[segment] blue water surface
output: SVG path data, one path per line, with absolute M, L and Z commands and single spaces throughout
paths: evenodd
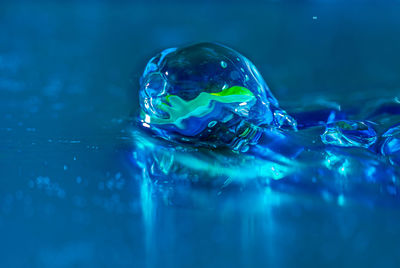
M 201 3 L 144 1 L 58 1 L 1 1 L 0 9 L 0 267 L 339 267 L 398 267 L 400 263 L 399 157 L 400 71 L 400 3 L 396 1 L 252 1 L 244 3 L 233 1 L 206 1 Z M 252 146 L 245 156 L 231 151 L 217 151 L 169 144 L 136 127 L 134 123 L 139 112 L 139 79 L 149 59 L 163 49 L 204 41 L 223 43 L 241 52 L 255 64 L 283 108 L 297 120 L 298 132 L 290 133 L 290 144 L 273 133 L 262 142 L 262 147 Z M 358 147 L 337 146 L 338 137 L 344 142 L 354 141 L 354 132 L 370 145 Z M 330 129 L 337 130 L 326 145 L 320 137 Z M 310 145 L 300 152 L 295 149 L 305 144 Z

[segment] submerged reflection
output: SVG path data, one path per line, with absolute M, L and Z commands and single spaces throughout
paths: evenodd
M 307 193 L 323 197 L 332 196 L 341 200 L 348 199 L 360 201 L 360 200 L 392 202 L 391 196 L 397 199 L 397 195 L 393 195 L 393 187 L 397 190 L 398 184 L 399 171 L 385 159 L 369 150 L 361 148 L 349 148 L 327 147 L 320 143 L 309 142 L 304 148 L 290 143 L 290 137 L 272 140 L 276 136 L 270 136 L 270 142 L 265 141 L 260 144 L 252 146 L 247 153 L 239 153 L 229 150 L 213 150 L 191 147 L 180 144 L 166 142 L 151 135 L 142 130 L 136 129 L 132 131 L 133 143 L 131 159 L 138 172 L 142 186 L 142 200 L 145 220 L 151 218 L 151 197 L 160 198 L 167 204 L 189 206 L 201 206 L 201 199 L 193 194 L 193 187 L 205 189 L 209 192 L 214 190 L 217 195 L 234 190 L 264 191 L 268 189 L 284 193 L 296 194 L 300 192 Z M 307 134 L 300 131 L 295 138 L 305 143 Z M 303 139 L 298 138 L 303 135 Z
M 280 241 L 288 241 L 299 223 L 284 220 L 300 218 L 311 208 L 346 229 L 350 211 L 356 206 L 398 205 L 398 170 L 385 159 L 371 151 L 363 148 L 350 148 L 330 147 L 318 142 L 312 142 L 316 129 L 297 132 L 297 139 L 306 145 L 301 150 L 293 144 L 281 152 L 274 148 L 272 140 L 265 140 L 261 144 L 252 146 L 246 153 L 237 153 L 230 150 L 214 150 L 195 148 L 159 139 L 142 129 L 133 129 L 132 134 L 132 144 L 130 157 L 135 176 L 140 185 L 141 203 L 148 267 L 156 266 L 153 256 L 162 252 L 165 247 L 173 251 L 184 238 L 173 237 L 178 233 L 190 233 L 192 229 L 208 226 L 210 234 L 216 244 L 227 239 L 226 235 L 234 231 L 221 229 L 225 222 L 235 222 L 235 233 L 239 232 L 239 248 L 230 249 L 241 261 L 241 265 L 250 266 L 258 261 L 253 256 L 268 256 L 268 264 L 275 265 L 285 259 L 279 247 Z M 274 140 L 279 144 L 289 143 L 291 137 Z M 197 246 L 190 243 L 188 250 L 195 252 Z M 202 237 L 191 237 L 201 243 Z M 191 217 L 184 216 L 190 211 Z M 161 233 L 167 229 L 169 234 Z

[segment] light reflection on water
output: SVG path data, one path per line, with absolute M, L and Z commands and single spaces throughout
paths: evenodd
M 300 144 L 292 144 L 290 140 L 298 138 L 302 142 L 313 140 L 308 144 L 304 144 L 302 150 L 294 155 L 284 155 L 288 152 L 278 146 L 277 150 L 272 150 L 266 146 L 277 141 L 256 145 L 246 153 L 237 153 L 227 150 L 210 150 L 171 143 L 155 138 L 151 134 L 137 129 L 132 131 L 133 150 L 131 156 L 133 166 L 139 170 L 145 184 L 151 184 L 161 194 L 168 196 L 169 192 L 182 185 L 189 187 L 207 187 L 216 189 L 218 194 L 233 188 L 257 188 L 264 189 L 268 187 L 283 192 L 301 191 L 323 196 L 332 195 L 340 204 L 344 204 L 344 199 L 350 199 L 356 202 L 360 201 L 396 204 L 398 187 L 399 168 L 384 157 L 364 148 L 345 148 L 325 145 L 320 141 L 315 141 L 315 137 L 319 137 L 317 133 L 321 132 L 321 128 L 316 128 L 310 131 L 295 133 L 285 137 L 283 143 L 290 144 L 291 148 Z
M 156 138 L 149 133 L 139 129 L 131 130 L 132 139 L 130 155 L 132 172 L 141 186 L 141 196 L 142 218 L 145 230 L 147 262 L 151 266 L 157 264 L 152 257 L 160 253 L 159 239 L 165 239 L 170 243 L 185 243 L 185 239 L 176 241 L 170 240 L 160 233 L 166 224 L 170 233 L 180 233 L 182 225 L 188 224 L 185 228 L 195 228 L 192 222 L 186 223 L 187 218 L 165 217 L 165 210 L 182 210 L 201 215 L 207 214 L 207 218 L 195 217 L 191 219 L 210 228 L 209 238 L 228 241 L 224 234 L 227 230 L 215 230 L 215 226 L 224 226 L 226 222 L 235 223 L 235 234 L 241 249 L 231 249 L 233 254 L 238 254 L 236 259 L 242 265 L 249 266 L 257 264 L 284 265 L 293 262 L 285 260 L 284 254 L 299 254 L 292 248 L 280 249 L 279 245 L 284 246 L 288 243 L 301 244 L 309 250 L 333 259 L 344 253 L 334 247 L 334 241 L 351 237 L 357 232 L 361 233 L 348 246 L 362 250 L 371 246 L 362 233 L 372 226 L 373 222 L 365 223 L 363 217 L 368 217 L 364 210 L 371 210 L 378 207 L 384 210 L 397 208 L 399 204 L 398 191 L 399 170 L 386 159 L 365 148 L 341 148 L 325 145 L 314 139 L 324 128 L 312 128 L 296 134 L 302 142 L 309 142 L 310 147 L 294 158 L 268 150 L 254 149 L 245 154 L 240 154 L 227 151 L 211 151 L 170 143 Z M 314 248 L 315 239 L 307 237 L 322 220 L 326 226 L 323 237 L 333 243 L 320 248 Z M 295 236 L 299 229 L 305 237 Z M 314 217 L 315 223 L 305 226 Z M 210 218 L 217 223 L 210 225 Z M 260 259 L 260 251 L 264 259 Z M 392 216 L 397 217 L 397 211 Z
M 195 162 L 185 163 L 173 161 L 165 166 L 161 156 L 175 159 L 178 149 L 172 147 L 162 148 L 162 142 L 149 138 L 149 147 L 133 150 L 142 157 L 134 159 L 143 173 L 136 173 L 141 184 L 141 202 L 146 239 L 147 264 L 151 267 L 160 264 L 153 257 L 162 255 L 164 251 L 163 246 L 167 246 L 169 252 L 179 248 L 190 239 L 195 239 L 196 243 L 186 244 L 182 246 L 191 252 L 196 252 L 197 244 L 200 249 L 205 243 L 202 239 L 209 239 L 206 244 L 211 243 L 219 256 L 227 258 L 225 262 L 236 266 L 269 265 L 289 265 L 294 263 L 287 256 L 293 256 L 301 263 L 311 261 L 300 256 L 303 249 L 333 261 L 346 253 L 334 245 L 340 241 L 345 241 L 349 243 L 345 248 L 362 252 L 372 246 L 366 233 L 376 224 L 385 224 L 378 221 L 370 222 L 369 217 L 376 217 L 381 213 L 392 213 L 393 218 L 399 217 L 397 212 L 384 209 L 379 213 L 373 212 L 376 207 L 398 207 L 398 200 L 386 191 L 381 191 L 385 183 L 377 181 L 368 181 L 368 177 L 364 176 L 353 183 L 350 175 L 359 174 L 357 170 L 350 170 L 349 165 L 361 161 L 348 156 L 341 156 L 336 152 L 328 153 L 318 164 L 327 163 L 322 169 L 333 172 L 322 174 L 337 174 L 337 177 L 327 177 L 301 182 L 307 176 L 294 176 L 295 170 L 276 180 L 267 181 L 263 176 L 246 177 L 243 173 L 237 174 L 247 181 L 219 179 L 223 172 L 208 176 L 208 183 L 190 180 L 190 175 L 185 177 L 179 168 L 186 170 Z M 201 152 L 182 152 L 202 159 Z M 206 169 L 200 171 L 201 179 L 206 179 L 207 173 L 212 174 Z M 321 237 L 328 242 L 322 245 L 317 242 Z M 231 156 L 232 162 L 241 157 L 236 154 Z M 372 184 L 372 189 L 365 187 L 357 188 L 366 184 Z M 316 227 L 318 231 L 318 238 L 312 235 Z M 240 248 L 232 248 L 225 243 L 230 243 Z M 322 224 L 326 227 L 322 232 L 318 227 Z M 140 132 L 135 132 L 135 139 L 140 136 Z M 316 258 L 315 263 L 320 263 L 321 259 Z M 169 235 L 162 232 L 168 229 Z M 378 194 L 381 199 L 374 200 Z M 178 170 L 174 170 L 174 165 L 178 166 Z M 213 258 L 211 264 L 216 265 Z M 201 234 L 195 234 L 201 229 Z M 240 165 L 236 171 L 240 172 Z M 332 189 L 326 188 L 328 184 Z M 172 210 L 175 215 L 171 217 Z M 209 166 L 214 166 L 210 161 Z M 194 172 L 199 173 L 198 168 Z
M 159 49 L 201 41 L 215 41 L 227 44 L 253 59 L 283 108 L 297 117 L 306 143 L 319 145 L 319 136 L 324 130 L 315 128 L 320 120 L 325 121 L 333 109 L 340 120 L 343 112 L 353 120 L 373 120 L 379 136 L 400 120 L 398 111 L 399 75 L 399 5 L 354 5 L 349 1 L 315 4 L 286 3 L 259 1 L 255 4 L 233 1 L 176 4 L 160 2 L 92 1 L 49 2 L 45 1 L 0 1 L 0 237 L 0 267 L 225 267 L 330 266 L 399 267 L 400 219 L 397 196 L 397 176 L 391 176 L 394 166 L 374 153 L 349 148 L 345 150 L 318 150 L 319 156 L 312 153 L 298 163 L 280 158 L 281 173 L 278 180 L 249 177 L 249 181 L 224 178 L 202 185 L 197 183 L 211 174 L 206 168 L 193 182 L 182 176 L 185 162 L 172 159 L 178 152 L 163 152 L 161 143 L 143 153 L 150 158 L 141 168 L 132 163 L 132 137 L 124 122 L 127 115 L 136 112 L 138 79 L 147 59 Z M 159 148 L 165 156 L 162 166 L 171 170 L 172 163 L 182 167 L 176 184 L 156 183 L 150 172 L 151 152 Z M 240 174 L 232 165 L 241 158 L 218 154 L 219 166 L 231 175 L 243 178 L 253 173 L 250 157 L 243 160 L 250 163 Z M 287 173 L 315 174 L 314 166 L 303 163 L 308 156 L 323 172 L 316 177 L 282 176 Z M 257 160 L 266 170 L 275 165 L 267 149 L 262 160 Z M 212 155 L 201 157 L 186 152 L 192 161 L 216 163 Z M 313 111 L 328 107 L 325 113 L 305 113 L 304 107 L 319 99 Z M 143 166 L 149 175 L 142 174 Z

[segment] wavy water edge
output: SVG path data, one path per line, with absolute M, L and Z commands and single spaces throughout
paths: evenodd
M 333 146 L 326 146 L 320 141 L 315 141 L 315 134 L 320 133 L 323 128 L 317 127 L 296 133 L 298 140 L 304 142 L 307 138 L 312 146 L 306 149 L 294 158 L 285 156 L 264 147 L 256 146 L 247 153 L 239 153 L 228 150 L 212 150 L 179 144 L 169 143 L 139 129 L 132 130 L 132 138 L 133 144 L 131 156 L 132 163 L 139 172 L 140 180 L 146 179 L 152 186 L 154 191 L 160 193 L 174 191 L 183 185 L 190 191 L 199 187 L 204 187 L 215 190 L 217 194 L 232 191 L 262 191 L 269 189 L 283 193 L 297 194 L 306 193 L 326 199 L 342 200 L 346 199 L 369 204 L 383 203 L 394 205 L 398 204 L 399 179 L 400 175 L 399 169 L 384 157 L 363 148 L 340 148 Z M 258 154 L 253 154 L 255 149 Z

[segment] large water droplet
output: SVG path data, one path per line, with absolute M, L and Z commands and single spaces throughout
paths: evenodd
M 335 121 L 327 124 L 325 132 L 321 136 L 323 143 L 343 147 L 362 147 L 367 148 L 376 142 L 377 139 L 375 131 L 369 123 L 360 121 L 341 120 L 339 121 Z
M 235 149 L 239 145 L 253 141 L 260 127 L 267 126 L 296 128 L 296 121 L 279 108 L 278 102 L 272 94 L 268 87 L 256 68 L 249 60 L 239 53 L 225 46 L 213 43 L 201 43 L 185 47 L 165 50 L 150 60 L 141 79 L 140 95 L 141 113 L 142 124 L 149 128 L 165 139 L 189 142 L 195 145 L 216 147 L 227 146 Z

